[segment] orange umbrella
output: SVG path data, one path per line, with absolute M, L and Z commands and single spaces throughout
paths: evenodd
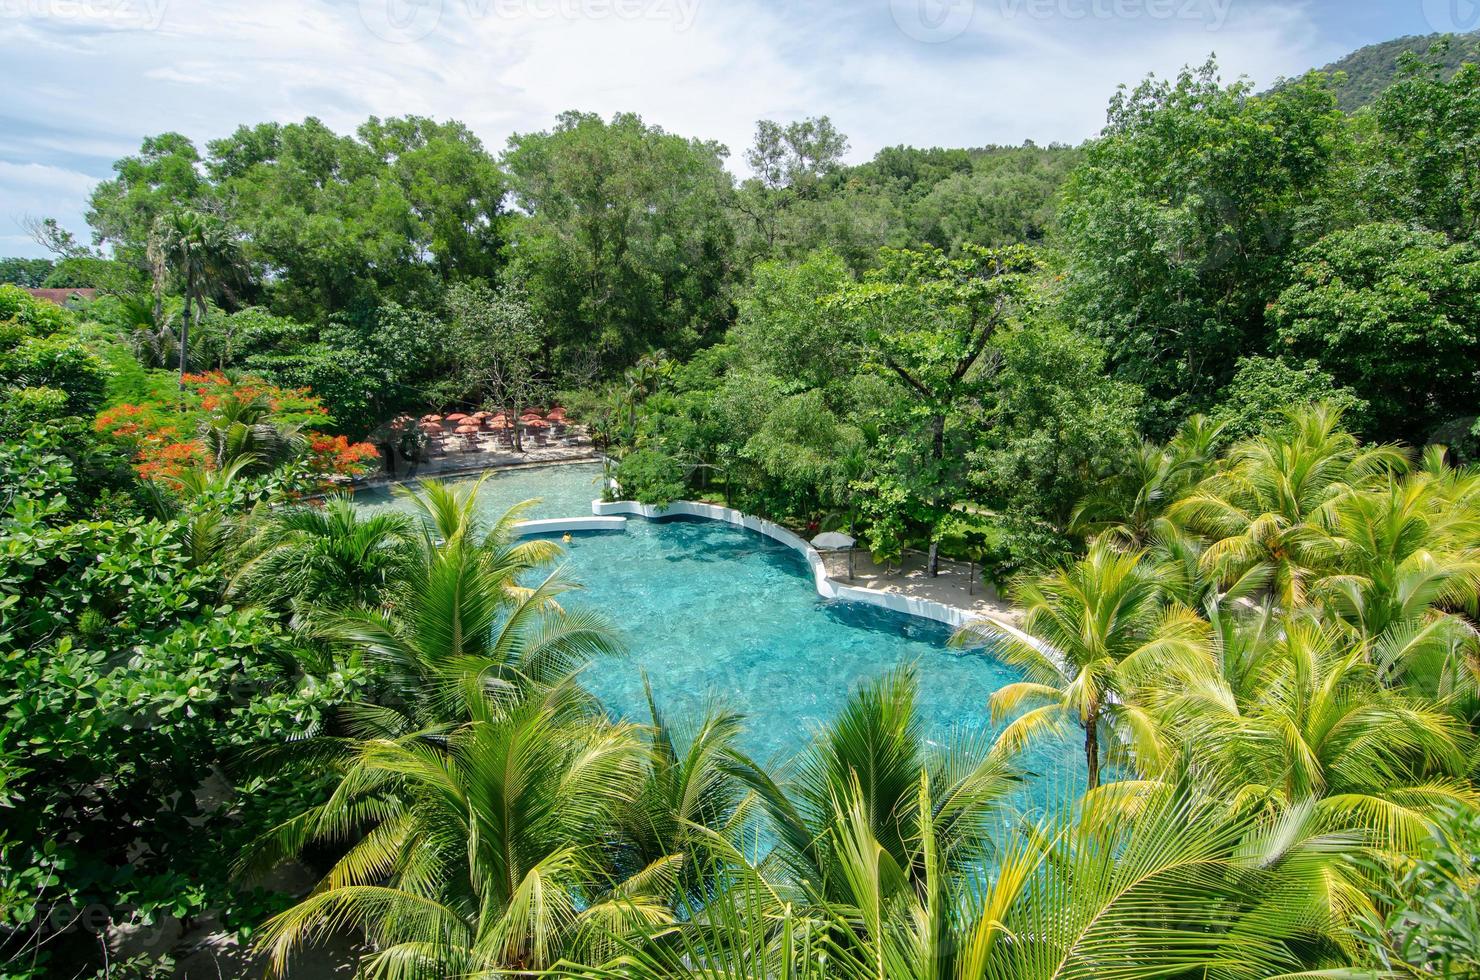
M 473 415 L 469 416 L 474 419 L 483 420 L 491 417 L 493 413 L 481 410 L 471 414 Z
M 523 422 L 527 428 L 550 428 L 550 423 L 538 418 L 528 419 Z
M 461 422 L 469 417 L 463 413 L 453 413 L 446 416 L 446 421 L 451 422 Z
M 423 416 L 421 420 L 424 422 L 438 422 L 442 421 L 442 416 L 435 414 L 428 414 Z
M 420 423 L 420 428 L 424 431 L 431 433 L 439 433 L 444 429 L 440 422 L 433 422 L 425 421 Z
M 496 431 L 501 431 L 510 429 L 514 426 L 507 420 L 501 416 L 490 420 L 486 423 L 489 428 Z
M 464 424 L 457 427 L 455 431 L 457 434 L 464 435 L 474 434 L 480 431 L 480 427 L 473 424 Z

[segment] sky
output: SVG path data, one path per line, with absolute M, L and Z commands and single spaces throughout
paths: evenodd
M 826 113 L 850 139 L 849 161 L 862 161 L 886 145 L 955 146 L 1082 141 L 1096 134 L 1116 86 L 1217 57 L 1226 80 L 1246 76 L 1260 86 L 1329 62 L 1365 44 L 1405 35 L 1480 28 L 1479 0 L 694 0 L 0 0 L 0 232 L 0 255 L 43 255 L 23 230 L 26 218 L 54 217 L 85 241 L 85 203 L 92 188 L 147 135 L 176 130 L 201 144 L 247 123 L 317 119 L 346 132 L 368 117 L 416 114 L 463 120 L 497 153 L 513 133 L 545 129 L 562 110 L 633 111 L 669 131 L 725 143 L 738 174 L 757 119 L 784 121 Z

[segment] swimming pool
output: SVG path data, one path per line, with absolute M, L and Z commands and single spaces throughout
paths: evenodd
M 597 608 L 616 624 L 631 653 L 622 660 L 603 660 L 589 667 L 582 682 L 615 713 L 639 720 L 648 718 L 641 677 L 646 671 L 660 709 L 673 721 L 696 717 L 711 700 L 748 716 L 742 747 L 760 762 L 777 762 L 797 753 L 819 725 L 831 719 L 858 685 L 904 665 L 916 664 L 919 681 L 918 705 L 931 741 L 942 742 L 956 730 L 981 732 L 989 727 L 987 700 L 993 691 L 1020 678 L 1013 669 L 984 652 L 949 649 L 947 626 L 861 604 L 823 600 L 816 594 L 806 561 L 793 549 L 753 532 L 705 519 L 630 520 L 624 531 L 576 533 L 565 547 L 564 576 L 582 587 L 561 601 Z M 545 497 L 534 517 L 586 516 L 602 471 L 599 465 L 562 467 L 497 475 L 485 482 L 481 505 L 493 515 L 535 491 Z M 1023 760 L 1028 769 L 1047 777 L 1038 786 L 1063 786 L 1075 780 L 1077 757 L 1067 745 L 1032 748 Z M 383 494 L 371 506 L 402 506 Z

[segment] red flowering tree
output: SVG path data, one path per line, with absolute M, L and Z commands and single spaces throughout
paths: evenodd
M 175 397 L 115 406 L 99 414 L 94 428 L 120 442 L 134 453 L 136 470 L 142 478 L 151 479 L 174 476 L 189 469 L 216 465 L 198 436 L 210 424 L 226 400 L 245 402 L 260 399 L 270 407 L 272 424 L 297 431 L 303 436 L 303 462 L 311 472 L 325 479 L 363 472 L 379 453 L 369 443 L 351 443 L 345 436 L 325 434 L 316 427 L 331 425 L 333 421 L 321 401 L 307 389 L 283 389 L 251 376 L 234 379 L 215 371 L 202 374 L 187 374 L 183 408 Z

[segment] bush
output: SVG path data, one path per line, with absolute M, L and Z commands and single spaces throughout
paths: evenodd
M 649 505 L 664 506 L 687 495 L 687 485 L 683 465 L 675 458 L 655 449 L 639 449 L 626 456 L 619 464 L 616 477 L 622 496 Z

